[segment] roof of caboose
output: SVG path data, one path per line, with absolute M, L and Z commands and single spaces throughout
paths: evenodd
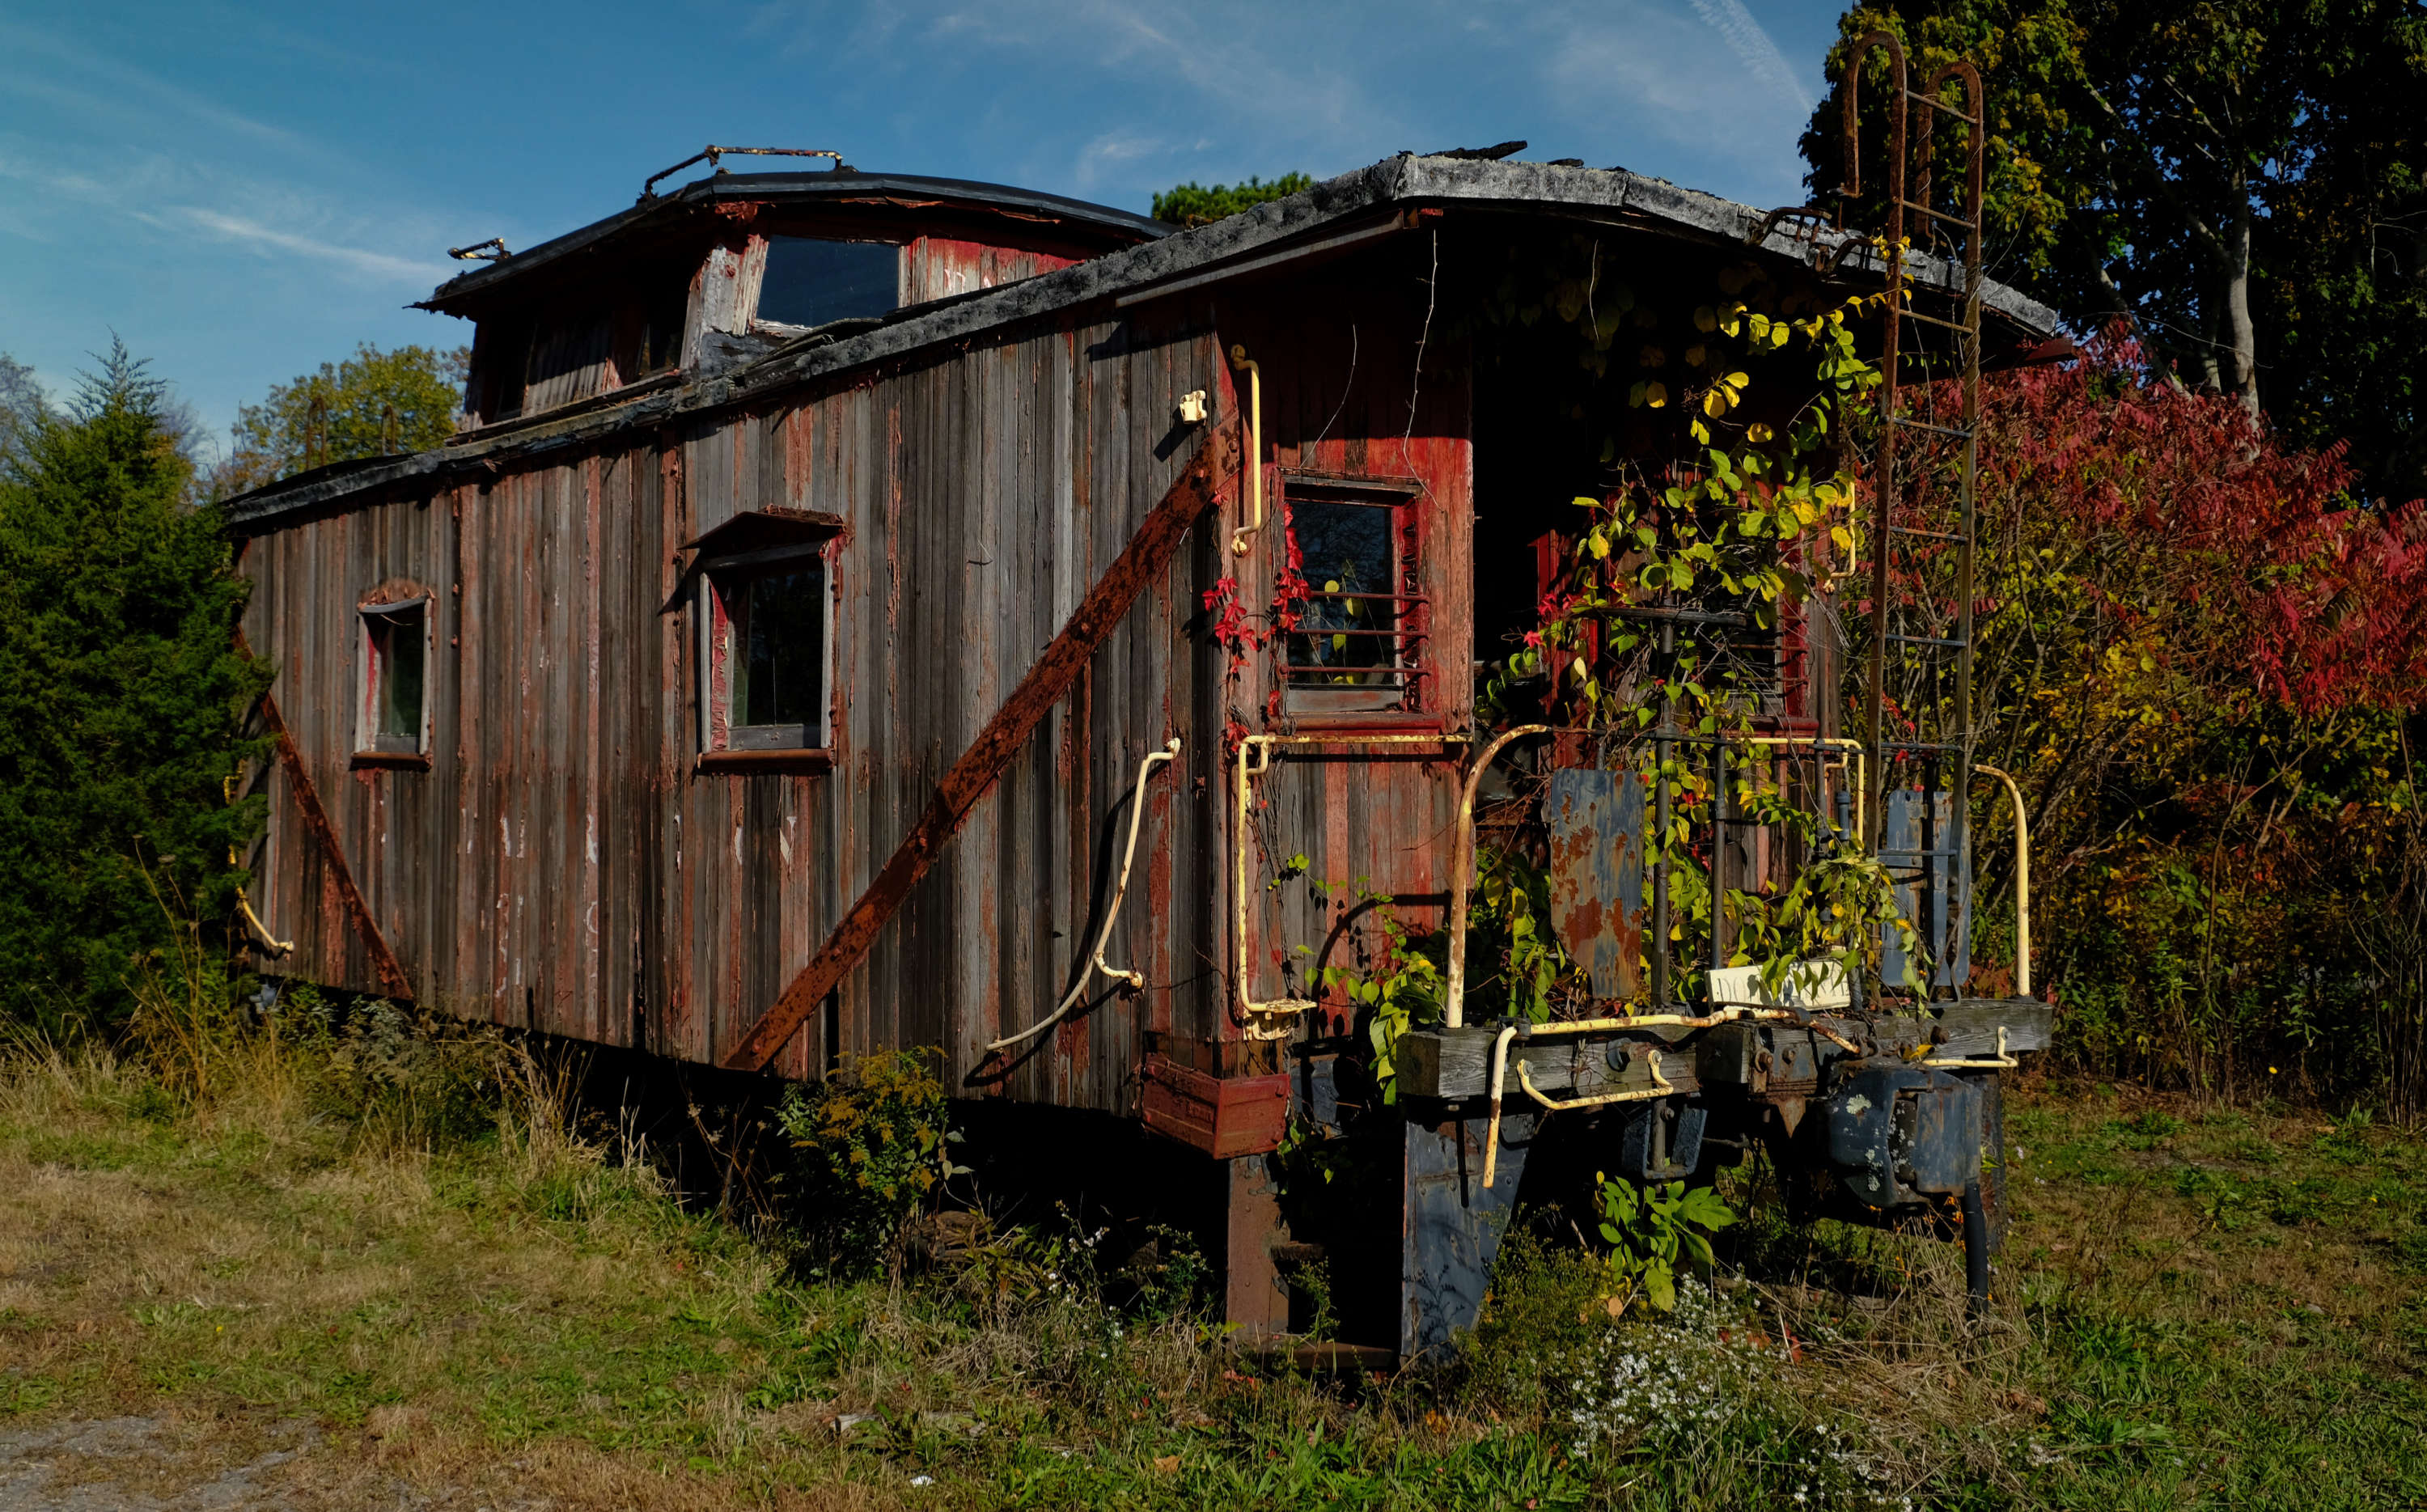
M 276 517 L 418 478 L 477 466 L 513 455 L 757 401 L 805 383 L 1105 301 L 1122 307 L 1273 272 L 1410 229 L 1420 209 L 1464 214 L 1515 212 L 1571 223 L 1636 230 L 1706 245 L 1718 255 L 1808 259 L 1814 236 L 1782 225 L 1760 236 L 1765 212 L 1624 170 L 1402 154 L 1212 224 L 1166 235 L 1022 281 L 904 307 L 885 317 L 806 333 L 725 371 L 698 374 L 679 385 L 645 387 L 629 399 L 564 417 L 487 428 L 428 452 L 336 463 L 283 480 L 228 501 L 230 527 L 244 533 L 275 528 Z M 646 203 L 439 288 L 426 307 L 453 309 L 546 255 L 553 262 L 666 211 Z M 1981 295 L 1989 350 L 2011 360 L 2061 333 L 2057 313 L 2003 285 L 1984 281 Z M 713 205 L 720 195 L 758 198 L 745 187 L 769 181 L 823 186 L 839 174 L 726 175 L 702 181 L 656 203 Z M 1159 222 L 1052 196 L 1002 189 L 1003 212 L 1054 205 L 1097 215 L 1099 234 L 1165 232 Z M 1916 253 L 1908 262 L 1914 282 L 1945 292 L 1961 289 L 1961 269 L 1944 260 Z M 960 182 L 855 173 L 835 189 L 884 185 L 917 193 Z M 1832 248 L 1848 237 L 1823 230 L 1816 240 Z M 1844 264 L 1858 268 L 1868 254 L 1857 247 Z
M 1149 217 L 1053 194 L 981 182 L 890 173 L 871 173 L 845 168 L 830 171 L 741 174 L 722 171 L 662 194 L 648 195 L 623 212 L 456 276 L 415 307 L 454 315 L 471 315 L 506 294 L 562 276 L 576 263 L 621 256 L 639 246 L 708 221 L 723 208 L 744 203 L 773 209 L 916 212 L 921 228 L 999 229 L 1050 236 L 1098 253 L 1162 237 L 1174 229 Z

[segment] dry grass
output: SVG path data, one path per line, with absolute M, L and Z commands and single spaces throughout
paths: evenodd
M 2026 1087 L 2009 1105 L 2011 1231 L 1996 1269 L 1993 1315 L 1975 1325 L 1963 1316 L 1961 1258 L 1953 1247 L 1826 1225 L 1813 1233 L 1770 1227 L 1740 1259 L 1760 1277 L 1765 1308 L 1795 1332 L 1814 1364 L 1809 1391 L 1878 1425 L 1873 1453 L 1898 1487 L 1964 1487 L 2015 1504 L 2392 1505 L 2427 1488 L 2427 1173 L 2417 1139 L 2355 1119 L 2335 1124 L 2308 1112 L 2234 1109 L 2106 1084 Z
M 1967 1324 L 1951 1247 L 1828 1226 L 1807 1232 L 1758 1216 L 1740 1230 L 1720 1339 L 1774 1355 L 1700 1438 L 1640 1422 L 1588 1447 L 1573 1423 L 1578 1381 L 1616 1351 L 1661 1351 L 1675 1333 L 1594 1308 L 1592 1266 L 1551 1252 L 1501 1276 L 1493 1324 L 1462 1374 L 1330 1389 L 1259 1374 L 1188 1319 L 1123 1319 L 1079 1289 L 968 1287 L 798 1284 L 781 1249 L 676 1204 L 636 1146 L 580 1123 L 566 1075 L 494 1038 L 393 1022 L 266 1030 L 207 1020 L 202 1000 L 147 1025 L 129 1053 L 23 1046 L 0 1062 L 0 1502 L 40 1506 L 78 1480 L 167 1502 L 212 1487 L 276 1506 L 834 1507 L 1048 1505 L 1735 1506 L 1784 1502 L 1827 1446 L 1860 1452 L 1861 1476 L 1829 1483 L 1842 1503 L 1997 1506 L 2385 1505 L 2427 1493 L 2424 1170 L 2415 1142 L 2358 1124 L 2192 1106 L 2080 1086 L 2022 1091 L 2010 1113 L 2014 1225 L 1988 1324 Z M 49 1481 L 11 1480 L 41 1443 Z M 1067 1235 L 1040 1254 L 1087 1266 Z

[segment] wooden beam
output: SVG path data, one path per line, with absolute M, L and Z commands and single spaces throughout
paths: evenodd
M 1735 1059 L 1751 1049 L 1739 1024 L 1700 1031 L 1668 1027 L 1512 1041 L 1508 1065 L 1525 1059 L 1535 1086 L 1544 1091 L 1585 1096 L 1652 1087 L 1648 1064 L 1639 1056 L 1616 1074 L 1607 1069 L 1608 1046 L 1621 1041 L 1662 1049 L 1662 1075 L 1682 1092 L 1694 1092 L 1706 1083 L 1742 1085 L 1749 1079 L 1741 1069 L 1732 1074 L 1718 1062 Z M 1967 999 L 1930 1004 L 1932 1018 L 1898 1014 L 1868 1019 L 1816 1015 L 1812 1021 L 1880 1053 L 1911 1059 L 1987 1059 L 2003 1050 L 2011 1054 L 2045 1050 L 2053 1040 L 2053 1006 L 2029 1000 Z M 1402 1037 L 1394 1053 L 1402 1096 L 1450 1100 L 1488 1096 L 1494 1025 L 1413 1031 Z M 1512 1069 L 1504 1095 L 1513 1102 L 1522 1097 Z M 1784 1024 L 1760 1026 L 1774 1034 L 1809 1033 Z
M 1130 541 L 979 735 L 949 770 L 925 811 L 870 886 L 840 919 L 825 942 L 773 1005 L 720 1060 L 729 1069 L 760 1070 L 865 953 L 933 864 L 971 806 L 985 793 L 1146 588 L 1166 571 L 1190 528 L 1213 505 L 1221 483 L 1240 463 L 1235 422 L 1226 422 L 1208 437 L 1172 488 L 1147 516 Z
M 348 918 L 365 944 L 383 991 L 396 1000 L 410 1001 L 415 998 L 408 977 L 377 926 L 352 877 L 336 835 L 272 694 L 265 692 L 260 703 L 267 722 L 274 735 L 280 757 L 285 765 L 304 824 L 323 852 Z

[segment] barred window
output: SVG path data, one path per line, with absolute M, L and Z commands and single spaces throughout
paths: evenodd
M 1290 568 L 1284 586 L 1296 626 L 1283 639 L 1285 703 L 1295 713 L 1412 712 L 1421 708 L 1427 604 L 1423 589 L 1415 484 L 1285 474 L 1283 498 Z

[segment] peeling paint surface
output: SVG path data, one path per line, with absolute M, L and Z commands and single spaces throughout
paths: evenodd
M 1563 769 L 1552 772 L 1540 806 L 1550 838 L 1549 860 L 1552 927 L 1562 947 L 1588 969 L 1596 998 L 1622 1000 L 1636 995 L 1643 951 L 1643 849 L 1644 787 L 1637 775 L 1594 769 Z

